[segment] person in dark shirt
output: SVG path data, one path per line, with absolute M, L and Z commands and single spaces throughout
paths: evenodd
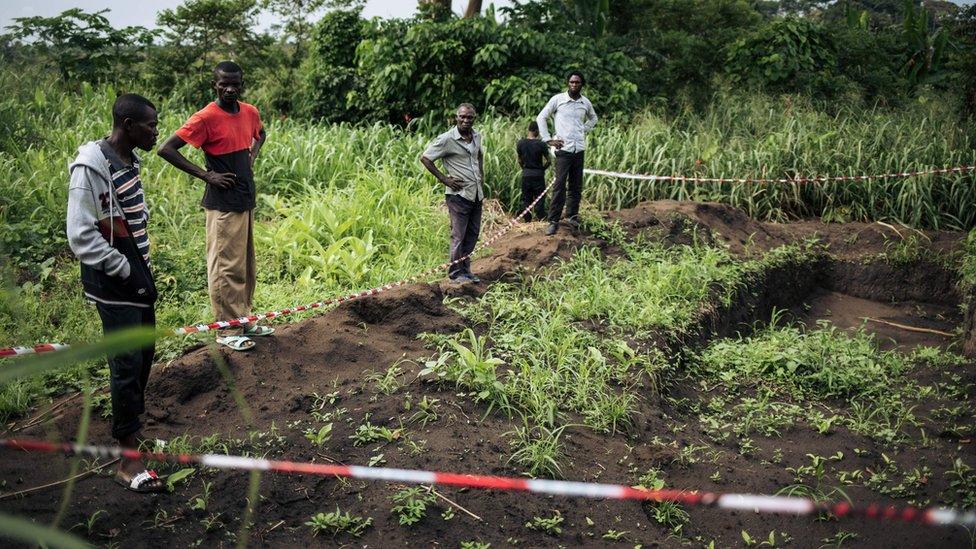
M 519 140 L 516 146 L 519 164 L 522 169 L 522 192 L 520 212 L 525 210 L 545 189 L 545 172 L 551 162 L 548 145 L 539 138 L 539 128 L 537 122 L 533 120 L 529 124 L 526 138 Z M 540 220 L 546 218 L 545 198 L 538 201 L 534 207 L 535 217 Z M 522 219 L 527 222 L 532 220 L 532 212 L 526 212 Z
M 257 201 L 252 167 L 266 138 L 258 110 L 254 106 L 238 100 L 244 89 L 243 70 L 235 62 L 223 61 L 214 68 L 214 88 L 218 99 L 192 115 L 160 148 L 158 154 L 174 166 L 206 183 L 202 204 L 206 214 L 206 234 L 208 285 L 213 313 L 217 320 L 232 320 L 250 315 L 256 279 L 256 267 L 253 237 L 253 210 Z M 249 337 L 271 335 L 273 328 L 249 323 L 239 327 L 228 327 L 218 331 L 217 342 L 239 352 L 253 348 L 255 342 Z M 204 151 L 206 170 L 185 158 L 179 150 L 187 143 Z

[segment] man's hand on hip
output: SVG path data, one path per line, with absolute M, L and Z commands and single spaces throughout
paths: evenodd
M 456 192 L 461 190 L 464 186 L 457 180 L 451 176 L 446 176 L 442 179 L 442 183 L 451 189 Z
M 220 173 L 212 171 L 209 171 L 205 173 L 203 178 L 207 184 L 209 184 L 224 190 L 232 188 L 236 183 L 237 179 L 235 174 L 231 173 Z

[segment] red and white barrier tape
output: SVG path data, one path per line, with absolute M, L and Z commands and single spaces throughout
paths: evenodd
M 389 482 L 451 486 L 476 489 L 505 490 L 564 496 L 622 500 L 669 501 L 689 505 L 772 514 L 806 515 L 829 513 L 839 518 L 850 517 L 917 523 L 934 526 L 951 526 L 976 527 L 976 511 L 942 507 L 926 508 L 885 506 L 873 503 L 862 507 L 843 502 L 827 504 L 801 497 L 727 493 L 693 492 L 678 490 L 650 490 L 622 485 L 437 472 L 432 471 L 283 461 L 216 454 L 193 455 L 144 452 L 116 447 L 56 443 L 32 439 L 0 439 L 0 448 L 105 458 L 137 459 L 184 464 L 193 464 L 220 469 L 274 472 L 307 475 L 332 476 Z
M 805 183 L 817 183 L 837 181 L 861 181 L 879 179 L 905 178 L 928 175 L 935 175 L 976 171 L 976 166 L 963 166 L 959 167 L 933 169 L 910 172 L 904 172 L 870 175 L 844 176 L 825 176 L 782 178 L 719 178 L 677 175 L 667 176 L 663 175 L 638 174 L 592 169 L 584 169 L 584 173 L 592 175 L 638 180 L 687 182 L 694 183 L 751 183 L 764 184 Z
M 31 347 L 14 347 L 0 348 L 0 358 L 5 357 L 39 353 L 57 351 L 66 349 L 70 346 L 66 344 L 42 344 Z
M 480 250 L 488 247 L 520 223 L 523 218 L 551 189 L 556 181 L 552 181 L 532 203 L 489 238 L 484 240 L 469 254 L 456 260 L 435 266 L 407 278 L 351 294 L 334 297 L 314 303 L 228 320 L 218 321 L 206 324 L 193 325 L 172 329 L 175 336 L 241 326 L 262 320 L 280 317 L 298 312 L 318 309 L 374 295 L 408 284 L 414 283 L 435 273 L 467 260 Z M 32 347 L 14 347 L 0 348 L 0 358 L 21 355 L 56 351 L 68 348 L 68 344 L 45 344 Z

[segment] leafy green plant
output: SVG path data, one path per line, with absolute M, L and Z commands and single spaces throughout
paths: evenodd
M 827 472 L 827 462 L 843 459 L 843 454 L 839 452 L 835 456 L 826 457 L 812 454 L 807 454 L 811 464 L 786 469 L 794 474 L 796 483 L 778 490 L 776 494 L 784 494 L 790 496 L 806 497 L 818 502 L 831 501 L 840 497 L 850 502 L 850 499 L 843 490 L 838 487 L 828 488 L 825 484 L 825 479 Z M 813 481 L 811 485 L 806 482 L 808 478 Z
M 533 517 L 530 521 L 525 524 L 527 528 L 545 533 L 552 536 L 557 536 L 562 533 L 562 525 L 565 519 L 558 510 L 555 510 L 552 517 Z
M 421 371 L 421 375 L 435 374 L 439 376 L 454 379 L 458 385 L 473 389 L 476 400 L 488 402 L 489 411 L 497 405 L 507 411 L 509 404 L 504 385 L 497 379 L 496 368 L 505 363 L 501 359 L 494 357 L 486 347 L 484 339 L 477 336 L 469 327 L 462 333 L 459 339 L 468 344 L 466 345 L 454 339 L 446 340 L 451 350 L 442 356 L 442 360 L 428 363 L 426 368 Z
M 369 421 L 368 416 L 363 423 L 359 425 L 355 431 L 349 438 L 353 440 L 353 446 L 362 446 L 376 442 L 391 442 L 399 437 L 400 433 L 400 429 L 392 430 L 384 426 L 378 426 L 373 424 Z
M 184 481 L 196 472 L 196 468 L 184 468 L 169 474 L 166 478 L 166 485 L 169 492 L 175 491 L 176 485 Z
M 397 391 L 401 385 L 399 377 L 403 373 L 398 363 L 391 365 L 384 373 L 374 373 L 366 376 L 365 381 L 375 383 L 377 387 L 382 394 L 389 395 Z
M 948 478 L 949 488 L 943 493 L 943 497 L 948 501 L 953 502 L 963 508 L 972 508 L 976 507 L 976 470 L 962 461 L 962 459 L 957 457 L 954 461 L 952 469 L 948 470 L 943 474 Z
M 430 398 L 425 394 L 416 405 L 416 410 L 411 416 L 409 422 L 420 422 L 422 427 L 426 427 L 429 422 L 434 422 L 439 418 L 438 409 L 440 405 L 438 399 L 434 398 Z
M 361 536 L 372 524 L 372 517 L 365 518 L 357 516 L 351 515 L 347 512 L 341 512 L 337 505 L 335 511 L 327 513 L 318 513 L 304 524 L 311 528 L 313 535 L 317 535 L 322 532 L 330 533 L 334 536 L 343 533 L 347 533 L 355 537 Z
M 437 500 L 433 494 L 418 487 L 413 487 L 400 490 L 391 496 L 391 501 L 397 504 L 391 510 L 398 518 L 400 525 L 413 525 L 420 521 L 426 516 L 428 506 L 434 503 Z
M 326 442 L 331 439 L 331 434 L 333 427 L 333 423 L 330 422 L 324 425 L 316 431 L 314 428 L 307 429 L 304 433 L 305 438 L 315 445 L 321 447 Z
M 210 500 L 211 493 L 213 482 L 202 481 L 202 492 L 193 496 L 190 501 L 190 508 L 194 510 L 198 510 L 202 511 L 206 510 Z

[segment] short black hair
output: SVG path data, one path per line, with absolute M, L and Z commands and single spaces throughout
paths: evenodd
M 566 81 L 567 81 L 574 76 L 578 76 L 581 80 L 584 85 L 586 81 L 586 80 L 584 76 L 581 71 L 575 70 L 573 70 L 568 73 L 566 77 Z
M 140 95 L 132 93 L 125 93 L 117 97 L 113 105 L 112 111 L 113 121 L 113 127 L 120 127 L 126 118 L 141 121 L 147 118 L 147 109 L 151 109 L 156 112 L 156 106 L 146 98 Z
M 477 110 L 473 104 L 465 102 L 466 103 L 463 103 L 459 104 L 455 112 L 459 111 L 463 108 L 467 108 L 471 110 L 477 114 Z
M 535 133 L 539 133 L 539 128 L 538 124 L 536 120 L 533 120 L 529 122 L 528 127 L 528 131 Z
M 243 76 L 243 69 L 236 63 L 232 61 L 222 61 L 216 65 L 213 72 L 216 79 L 220 73 L 227 74 L 239 74 Z

